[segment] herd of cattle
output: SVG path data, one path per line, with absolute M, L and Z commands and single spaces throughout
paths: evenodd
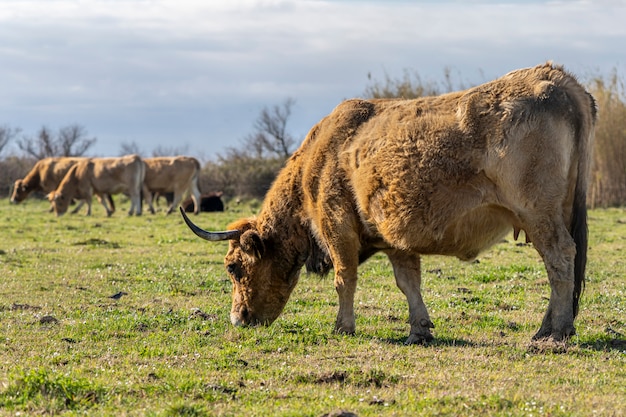
M 229 247 L 224 262 L 233 287 L 230 319 L 235 326 L 270 324 L 280 315 L 298 281 L 302 268 L 324 275 L 333 269 L 339 302 L 335 332 L 349 334 L 356 332 L 354 301 L 359 265 L 378 252 L 384 252 L 391 262 L 397 285 L 407 298 L 410 329 L 407 343 L 431 342 L 433 324 L 421 294 L 420 255 L 440 254 L 469 261 L 513 231 L 516 238 L 522 229 L 543 260 L 552 292 L 541 326 L 533 338 L 563 341 L 575 334 L 574 322 L 584 287 L 588 245 L 586 199 L 597 110 L 595 100 L 571 74 L 551 62 L 511 72 L 495 80 L 467 90 L 411 100 L 395 99 L 345 100 L 311 129 L 300 148 L 292 155 L 272 185 L 257 216 L 236 221 L 223 232 L 205 231 L 191 222 L 181 207 L 182 217 L 195 234 L 208 241 L 229 240 Z M 119 158 L 40 161 L 29 175 L 15 184 L 12 201 L 16 203 L 36 188 L 47 192 L 55 213 L 64 214 L 71 199 L 84 200 L 89 207 L 94 193 L 111 215 L 110 194 L 125 193 L 132 199 L 131 214 L 141 212 L 142 193 L 152 212 L 152 193 L 175 193 L 168 214 L 178 205 L 187 189 L 191 194 L 195 214 L 200 210 L 198 183 L 199 161 L 188 157 L 142 159 L 133 155 Z
M 94 194 L 104 207 L 109 217 L 116 209 L 111 195 L 123 193 L 130 197 L 131 204 L 129 215 L 142 215 L 142 203 L 144 199 L 150 212 L 155 213 L 153 202 L 155 196 L 165 195 L 168 201 L 167 214 L 172 213 L 181 202 L 186 193 L 190 193 L 190 198 L 180 204 L 189 212 L 197 214 L 201 211 L 224 211 L 221 193 L 214 193 L 201 195 L 198 184 L 198 180 L 201 166 L 198 160 L 192 157 L 185 156 L 141 158 L 135 154 L 120 157 L 104 158 L 70 157 L 53 157 L 39 160 L 25 177 L 15 181 L 10 203 L 20 203 L 33 192 L 42 192 L 48 195 L 52 210 L 59 216 L 67 212 L 69 206 L 72 201 L 79 201 L 73 213 L 78 212 L 83 205 L 87 204 L 87 215 L 91 215 L 91 205 Z

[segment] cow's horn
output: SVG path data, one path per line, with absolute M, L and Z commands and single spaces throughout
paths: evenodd
M 213 241 L 220 241 L 225 240 L 238 239 L 242 232 L 238 230 L 223 231 L 215 232 L 206 231 L 195 225 L 188 217 L 182 207 L 179 207 L 181 213 L 185 222 L 190 229 L 198 236 L 206 240 Z

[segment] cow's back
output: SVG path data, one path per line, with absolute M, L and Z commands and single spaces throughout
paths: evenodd
M 23 181 L 28 184 L 30 188 L 34 190 L 38 189 L 46 193 L 48 193 L 55 190 L 71 167 L 85 158 L 77 157 L 49 157 L 38 160 L 31 170 L 25 177 Z
M 79 157 L 60 157 L 58 158 L 49 158 L 50 160 L 42 176 L 42 187 L 45 192 L 53 191 L 58 185 L 72 166 L 87 158 Z
M 527 206 L 538 203 L 528 200 L 552 195 L 567 204 L 569 190 L 558 181 L 550 191 L 551 185 L 538 187 L 546 177 L 565 178 L 573 172 L 574 139 L 573 135 L 579 114 L 571 110 L 574 105 L 568 88 L 577 83 L 559 68 L 547 65 L 514 72 L 494 81 L 466 91 L 412 100 L 347 100 L 312 129 L 300 150 L 293 157 L 302 168 L 299 172 L 305 208 L 314 230 L 322 230 L 327 213 L 343 219 L 347 227 L 359 227 L 366 239 L 379 239 L 391 246 L 427 253 L 441 253 L 469 259 L 501 238 L 516 222 L 516 216 Z M 537 169 L 538 160 L 540 176 L 528 175 Z
M 154 192 L 171 192 L 178 188 L 188 187 L 191 180 L 200 171 L 200 164 L 196 158 L 184 156 L 178 156 L 174 157 L 165 157 L 145 158 L 146 168 L 146 173 L 144 182 L 148 189 Z
M 122 157 L 106 158 L 93 158 L 88 165 L 84 166 L 84 171 L 82 174 L 82 181 L 86 181 L 90 182 L 96 192 L 101 193 L 113 194 L 124 193 L 132 193 L 136 190 L 140 190 L 145 174 L 144 164 L 141 158 L 136 155 L 127 155 Z

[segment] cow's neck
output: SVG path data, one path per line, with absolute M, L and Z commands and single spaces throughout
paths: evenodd
M 310 233 L 308 225 L 304 220 L 303 211 L 301 180 L 300 168 L 290 160 L 280 173 L 266 196 L 262 209 L 257 218 L 258 227 L 262 236 L 270 240 L 276 245 L 280 246 L 294 257 L 294 262 L 303 264 L 310 249 Z
M 27 192 L 31 192 L 36 191 L 40 189 L 42 189 L 41 184 L 41 179 L 39 173 L 40 172 L 31 172 L 30 174 L 25 177 L 22 181 L 22 184 Z

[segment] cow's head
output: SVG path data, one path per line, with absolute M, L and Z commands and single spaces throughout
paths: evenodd
M 242 220 L 232 224 L 229 231 L 221 232 L 208 232 L 193 224 L 181 207 L 182 215 L 186 223 L 195 234 L 204 239 L 211 241 L 230 240 L 229 249 L 224 261 L 226 270 L 232 283 L 232 305 L 230 319 L 234 326 L 259 325 L 269 325 L 280 315 L 299 278 L 300 271 L 305 259 L 292 248 L 279 242 L 274 242 L 263 238 L 257 229 L 256 220 Z
M 15 204 L 20 202 L 24 200 L 28 195 L 30 191 L 27 186 L 22 179 L 17 179 L 14 184 L 12 194 L 10 200 L 10 202 Z
M 58 191 L 53 191 L 48 194 L 47 197 L 51 204 L 51 207 L 57 216 L 61 216 L 66 213 L 70 203 L 71 199 L 66 196 L 61 192 L 57 190 Z

